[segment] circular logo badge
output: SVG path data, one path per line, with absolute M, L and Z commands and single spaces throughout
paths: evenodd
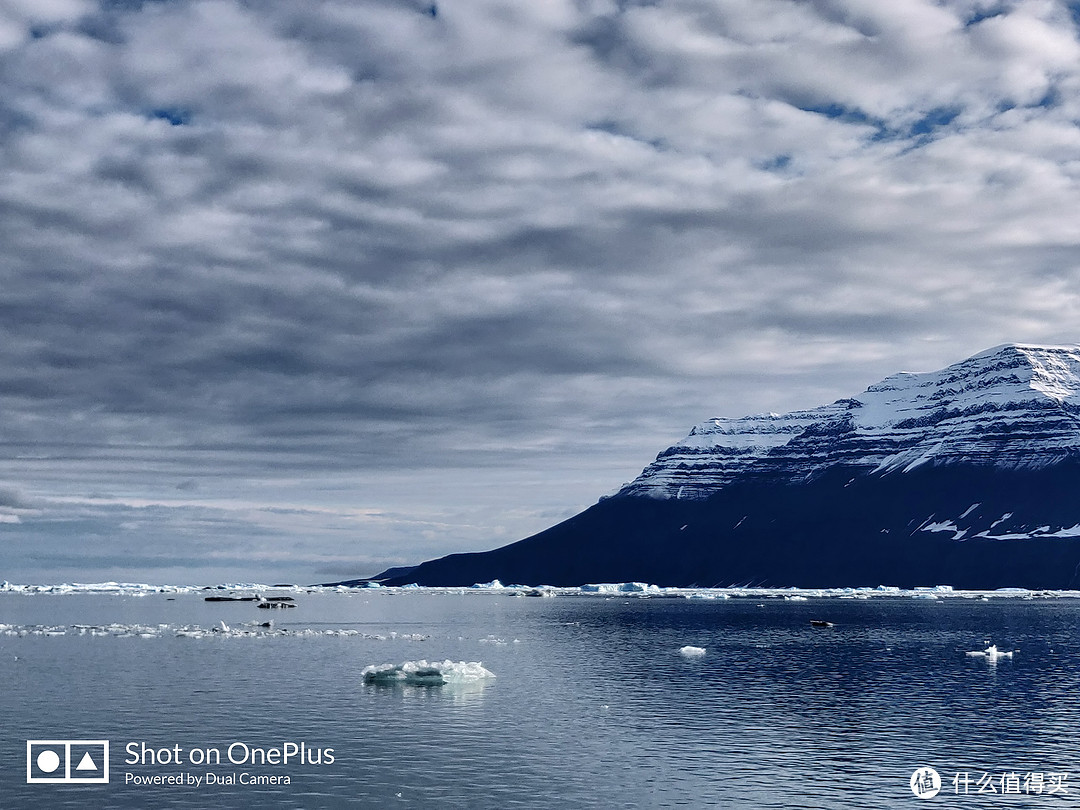
M 921 799 L 929 799 L 934 797 L 939 793 L 941 786 L 941 780 L 937 771 L 933 767 L 924 766 L 915 770 L 910 779 L 910 786 L 914 795 Z

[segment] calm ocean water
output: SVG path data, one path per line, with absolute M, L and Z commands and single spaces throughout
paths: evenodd
M 200 593 L 134 595 L 0 595 L 0 807 L 513 808 L 758 808 L 1027 807 L 1080 807 L 1080 706 L 1080 599 L 917 599 L 902 596 L 794 601 L 753 595 L 723 600 L 591 595 L 517 599 L 506 593 L 365 592 L 297 594 L 293 610 L 259 610 L 251 603 L 206 603 Z M 110 784 L 27 784 L 27 740 L 109 740 Z M 482 662 L 497 677 L 469 684 L 381 686 L 363 684 L 364 666 L 422 659 Z M 229 762 L 227 751 L 237 758 L 299 745 L 325 752 L 321 764 Z M 924 802 L 914 797 L 908 779 L 920 765 L 934 766 L 943 780 L 940 795 Z M 289 785 L 222 784 L 241 775 L 288 777 Z M 991 644 L 1016 653 L 996 662 L 965 654 Z M 200 785 L 132 784 L 152 776 L 205 780 Z M 155 762 L 127 763 L 129 744 L 155 752 Z M 157 762 L 162 749 L 179 750 L 180 764 Z M 679 654 L 684 644 L 706 648 L 700 657 Z M 191 764 L 218 751 L 222 764 Z M 811 619 L 833 621 L 833 628 L 812 628 Z M 272 630 L 249 625 L 273 619 Z

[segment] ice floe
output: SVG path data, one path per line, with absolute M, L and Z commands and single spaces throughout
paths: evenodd
M 685 645 L 679 649 L 679 653 L 685 657 L 703 657 L 706 653 L 706 648 L 689 645 Z
M 795 601 L 824 598 L 869 599 L 897 597 L 926 599 L 945 598 L 1080 598 L 1080 590 L 1055 591 L 1018 588 L 1003 588 L 992 590 L 954 590 L 949 584 L 902 589 L 896 586 L 812 588 L 771 588 L 742 586 L 714 587 L 670 587 L 640 582 L 592 583 L 579 586 L 523 585 L 504 585 L 497 580 L 472 586 L 430 587 L 413 584 L 373 589 L 359 586 L 274 586 L 255 584 L 230 584 L 211 587 L 107 582 L 92 584 L 69 583 L 54 585 L 0 583 L 0 594 L 46 595 L 87 594 L 129 596 L 177 595 L 190 594 L 212 602 L 254 602 L 261 606 L 296 604 L 291 597 L 262 595 L 267 592 L 320 595 L 362 596 L 366 599 L 390 597 L 398 594 L 433 595 L 469 595 L 493 597 L 550 596 L 669 598 L 704 600 L 725 600 L 746 597 Z
M 435 685 L 476 682 L 496 677 L 479 662 L 450 661 L 434 662 L 420 661 L 407 661 L 398 665 L 390 663 L 365 667 L 361 674 L 365 684 L 406 684 L 431 686 Z
M 616 594 L 658 594 L 665 590 L 655 585 L 639 582 L 627 582 L 625 583 L 611 583 L 589 584 L 582 585 L 578 590 L 583 593 Z
M 998 649 L 996 645 L 989 645 L 985 650 L 979 651 L 968 651 L 966 656 L 977 657 L 983 657 L 991 662 L 995 662 L 1001 658 L 1013 658 L 1013 651 L 1002 651 Z
M 151 625 L 114 623 L 98 625 L 79 624 L 71 625 L 24 625 L 0 624 L 0 636 L 26 637 L 31 636 L 80 636 L 128 638 L 132 637 L 147 638 L 173 637 L 202 639 L 206 638 L 275 637 L 312 638 L 319 637 L 353 637 L 370 640 L 425 641 L 431 637 L 425 634 L 392 632 L 385 634 L 371 634 L 351 628 L 326 628 L 322 629 L 302 628 L 276 628 L 273 622 L 247 622 L 243 626 L 229 625 L 222 621 L 213 626 L 161 624 Z
M 515 638 L 511 641 L 489 634 L 488 636 L 478 639 L 478 642 L 482 644 L 492 644 L 498 646 L 506 646 L 511 643 L 516 644 L 521 643 L 519 639 Z
M 228 583 L 214 586 L 198 585 L 165 585 L 142 583 L 103 582 L 99 583 L 20 584 L 3 581 L 0 585 L 0 593 L 47 594 L 111 594 L 127 596 L 143 596 L 155 594 L 177 594 L 200 593 L 212 597 L 207 601 L 258 601 L 265 598 L 257 594 L 268 591 L 297 593 L 351 591 L 355 589 L 326 586 L 271 585 L 252 583 Z M 243 598 L 232 596 L 219 596 L 213 599 L 212 594 L 246 593 L 251 595 Z M 274 597 L 269 597 L 267 601 L 274 601 Z

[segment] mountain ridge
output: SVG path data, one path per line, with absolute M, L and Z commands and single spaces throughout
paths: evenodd
M 1080 346 L 1039 347 L 1028 344 L 1003 344 L 936 372 L 894 374 L 871 386 L 861 394 L 812 409 L 780 414 L 760 414 L 733 419 L 717 418 L 696 425 L 686 438 L 666 449 L 636 478 L 616 494 L 655 497 L 707 497 L 740 476 L 779 475 L 787 480 L 809 479 L 838 464 L 878 471 L 910 470 L 922 463 L 991 463 L 1001 467 L 1041 465 L 1080 455 Z M 1056 448 L 1058 456 L 1033 455 L 1031 446 L 1011 448 L 1019 431 L 1001 429 L 1021 421 L 1031 423 L 1028 437 Z M 1046 418 L 1051 410 L 1057 415 L 1052 421 Z
M 687 437 L 661 452 L 636 479 L 580 514 L 531 537 L 489 552 L 453 555 L 377 576 L 386 584 L 465 585 L 489 580 L 556 585 L 638 580 L 667 585 L 756 583 L 776 586 L 825 587 L 866 585 L 1069 588 L 1080 584 L 1080 438 L 1080 347 L 1004 343 L 935 372 L 893 374 L 857 395 L 809 410 L 708 420 L 695 426 Z

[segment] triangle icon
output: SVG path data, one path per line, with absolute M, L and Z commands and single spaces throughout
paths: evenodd
M 75 769 L 79 771 L 88 770 L 98 770 L 98 769 L 89 752 L 86 752 Z

